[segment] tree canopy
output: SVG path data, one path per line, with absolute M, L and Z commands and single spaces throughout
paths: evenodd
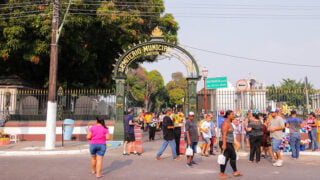
M 273 100 L 279 102 L 284 102 L 291 106 L 297 107 L 301 106 L 306 107 L 306 101 L 305 86 L 305 82 L 301 81 L 297 81 L 292 79 L 282 79 L 279 86 L 274 85 L 274 84 L 266 88 L 271 92 L 266 95 L 269 100 Z M 312 91 L 313 89 L 313 85 L 309 83 L 308 84 L 308 89 Z M 310 101 L 311 103 L 311 99 L 310 97 Z
M 176 22 L 171 14 L 164 14 L 164 5 L 163 0 L 133 0 L 97 1 L 73 0 L 60 36 L 59 47 L 58 84 L 70 88 L 107 88 L 113 86 L 112 77 L 113 64 L 118 55 L 131 44 L 148 39 L 154 27 L 159 26 L 162 30 L 167 40 L 177 40 L 178 23 Z M 46 87 L 48 82 L 50 54 L 51 24 L 52 14 L 52 1 L 44 0 L 36 2 L 32 0 L 4 0 L 5 4 L 0 7 L 0 69 L 1 75 L 18 75 L 35 86 L 42 87 Z M 60 22 L 62 22 L 63 17 L 68 5 L 69 0 L 61 0 L 61 5 Z M 137 67 L 137 63 L 151 59 L 142 59 L 132 64 L 132 67 Z
M 182 106 L 184 102 L 183 103 L 183 99 L 186 100 L 187 85 L 187 81 L 186 79 L 181 72 L 174 72 L 176 73 L 172 73 L 172 81 L 169 81 L 166 86 L 166 88 L 168 92 L 170 105 L 172 106 L 179 105 L 177 106 Z
M 143 105 L 147 111 L 157 110 L 159 111 L 162 105 L 165 104 L 167 93 L 164 86 L 164 81 L 162 76 L 161 73 L 156 70 L 153 70 L 149 72 L 144 69 L 144 68 L 140 66 L 136 69 L 130 69 L 127 75 L 127 89 L 131 95 L 138 104 L 143 104 Z

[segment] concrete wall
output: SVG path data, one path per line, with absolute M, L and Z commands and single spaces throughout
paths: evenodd
M 19 140 L 22 141 L 45 141 L 46 123 L 45 121 L 20 121 L 22 122 L 14 121 L 10 121 L 5 124 L 4 130 L 5 134 L 11 134 L 9 135 L 15 134 L 19 136 Z M 86 141 L 86 135 L 90 126 L 94 125 L 96 121 L 76 121 L 75 123 L 72 137 L 77 141 Z M 62 122 L 57 122 L 56 133 L 56 141 L 61 141 L 62 139 Z M 108 126 L 111 139 L 113 139 L 114 129 L 114 121 L 106 121 L 106 125 Z

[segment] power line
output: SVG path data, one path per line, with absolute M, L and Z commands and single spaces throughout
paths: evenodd
M 9 17 L 1 18 L 0 19 L 4 20 L 9 19 L 15 19 L 24 18 L 36 16 L 47 16 L 50 14 L 30 14 L 32 15 L 20 16 L 13 16 Z
M 3 4 L 0 4 L 0 6 L 6 6 L 17 5 L 21 5 L 32 4 L 43 3 L 43 1 L 30 1 L 28 2 L 15 2 Z
M 35 11 L 26 11 L 18 12 L 8 13 L 0 14 L 0 16 L 17 15 L 15 14 L 26 14 L 33 13 L 44 12 L 44 10 L 39 10 Z
M 231 15 L 217 16 L 211 16 L 191 15 L 174 15 L 174 17 L 193 18 L 199 18 L 218 19 L 264 19 L 273 19 L 277 20 L 284 19 L 294 19 L 292 20 L 301 19 L 319 19 L 320 17 L 320 15 L 300 16 L 280 16 L 282 15 L 276 16 L 247 16 L 249 15 L 243 16 L 238 16 L 230 14 Z M 158 16 L 153 14 L 131 14 L 111 13 L 107 13 L 99 12 L 95 13 L 85 12 L 70 12 L 70 14 L 77 15 L 99 16 L 110 16 L 129 17 L 160 17 L 161 19 L 161 16 L 159 16 L 163 13 L 157 13 L 159 14 Z
M 222 56 L 230 57 L 244 60 L 249 61 L 259 62 L 266 63 L 285 65 L 292 66 L 307 67 L 316 68 L 320 68 L 320 65 L 315 65 L 301 64 L 289 63 L 276 61 L 270 60 L 265 60 L 254 58 L 240 56 L 234 55 L 223 53 L 218 52 L 204 49 L 194 47 L 187 45 L 182 45 L 184 46 L 193 49 L 201 51 L 208 53 L 214 54 Z

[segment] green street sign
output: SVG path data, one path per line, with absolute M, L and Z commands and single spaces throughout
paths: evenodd
M 210 78 L 206 79 L 206 89 L 213 89 L 224 88 L 228 88 L 228 84 L 227 77 L 218 77 L 216 78 Z

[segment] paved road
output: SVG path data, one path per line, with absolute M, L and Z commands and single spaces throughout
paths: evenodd
M 196 161 L 200 164 L 192 168 L 185 167 L 185 158 L 181 161 L 177 162 L 172 160 L 169 146 L 163 156 L 165 159 L 161 161 L 155 161 L 155 155 L 161 143 L 160 139 L 153 142 L 148 142 L 144 143 L 144 149 L 145 153 L 141 157 L 132 155 L 125 157 L 121 156 L 122 148 L 109 149 L 104 160 L 104 165 L 103 172 L 106 176 L 102 179 L 138 179 L 143 180 L 148 179 L 176 179 L 191 180 L 195 179 L 199 180 L 218 179 L 219 167 L 216 162 L 216 156 L 206 157 L 201 157 L 197 156 Z M 70 155 L 48 156 L 10 157 L 0 157 L 0 180 L 23 180 L 48 179 L 52 180 L 77 179 L 96 179 L 90 173 L 90 156 L 89 155 Z M 320 156 L 303 156 L 300 160 L 293 160 L 285 159 L 285 163 L 283 167 L 273 167 L 270 162 L 263 159 L 259 165 L 255 164 L 251 164 L 247 162 L 247 158 L 243 157 L 238 161 L 238 169 L 243 172 L 245 176 L 233 179 L 257 180 L 261 179 L 276 180 L 280 179 L 305 180 L 319 179 Z M 227 170 L 228 175 L 232 173 L 230 166 Z

